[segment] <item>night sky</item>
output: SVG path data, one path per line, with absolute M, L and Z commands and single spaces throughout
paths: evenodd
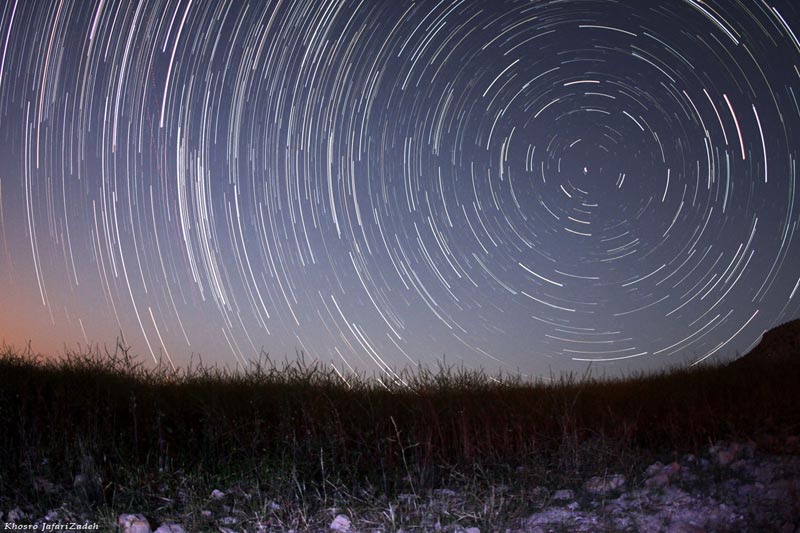
M 748 350 L 765 330 L 800 315 L 800 201 L 797 190 L 800 143 L 800 9 L 793 0 L 545 1 L 349 1 L 69 0 L 33 2 L 8 0 L 0 5 L 0 340 L 46 353 L 98 343 L 113 346 L 120 333 L 135 353 L 182 367 L 193 354 L 232 367 L 257 357 L 262 349 L 278 360 L 299 353 L 339 370 L 381 371 L 444 359 L 449 363 L 542 376 L 591 368 L 611 375 L 706 360 L 723 360 Z

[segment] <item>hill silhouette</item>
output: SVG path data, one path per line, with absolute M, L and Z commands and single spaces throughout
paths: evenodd
M 736 368 L 751 368 L 757 366 L 780 364 L 791 364 L 800 362 L 800 319 L 795 319 L 770 330 L 765 333 L 759 343 L 749 352 L 743 356 L 731 362 L 729 366 Z

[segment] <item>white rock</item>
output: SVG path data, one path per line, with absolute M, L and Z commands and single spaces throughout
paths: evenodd
M 215 500 L 219 500 L 225 497 L 226 495 L 224 492 L 217 489 L 214 489 L 211 493 L 210 497 Z
M 662 487 L 670 484 L 670 480 L 669 476 L 666 473 L 660 472 L 649 477 L 645 482 L 645 486 L 650 487 Z
M 693 524 L 685 522 L 678 522 L 670 525 L 668 529 L 667 528 L 667 533 L 705 533 L 705 530 L 702 528 Z
M 566 489 L 561 489 L 554 492 L 552 499 L 560 501 L 567 500 L 571 500 L 574 498 L 574 494 L 572 490 Z
M 139 514 L 121 514 L 118 519 L 119 526 L 123 529 L 123 533 L 151 533 L 151 529 L 149 523 L 143 515 Z
M 137 518 L 137 515 L 131 514 L 121 514 L 118 518 L 118 523 L 119 527 L 127 527 L 133 520 Z
M 342 514 L 338 514 L 330 524 L 329 529 L 336 531 L 350 532 L 351 522 L 348 516 Z
M 710 452 L 719 466 L 727 466 L 739 457 L 742 452 L 742 445 L 735 442 L 730 444 L 719 443 L 709 448 Z
M 584 489 L 588 492 L 594 494 L 604 494 L 620 488 L 625 485 L 625 478 L 623 475 L 615 474 L 616 475 L 604 476 L 598 476 L 590 478 L 584 485 Z
M 536 531 L 536 526 L 545 526 L 546 530 L 551 530 L 552 526 L 558 526 L 562 529 L 572 532 L 597 532 L 597 517 L 591 514 L 577 511 L 560 508 L 553 508 L 534 514 L 528 517 L 525 522 L 526 531 Z
M 16 507 L 8 512 L 7 521 L 12 523 L 20 520 L 25 518 L 26 514 L 18 507 Z
M 671 481 L 674 476 L 684 471 L 684 468 L 676 462 L 674 462 L 668 465 L 664 465 L 660 462 L 656 462 L 648 467 L 646 473 L 648 478 L 645 482 L 645 486 L 650 487 L 663 487 L 670 484 Z
M 135 520 L 130 527 L 125 528 L 124 533 L 150 533 L 150 523 L 146 520 Z
M 130 527 L 124 529 L 124 533 L 151 533 L 149 522 L 145 520 L 136 520 L 131 523 Z
M 664 466 L 660 461 L 656 461 L 656 462 L 648 466 L 645 473 L 649 477 L 653 476 L 661 472 Z
M 186 533 L 186 531 L 183 527 L 178 524 L 168 523 L 164 523 L 153 533 Z

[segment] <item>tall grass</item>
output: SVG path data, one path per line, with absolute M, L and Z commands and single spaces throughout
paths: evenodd
M 388 493 L 434 487 L 456 472 L 543 468 L 564 475 L 584 475 L 624 463 L 637 449 L 658 452 L 693 452 L 717 439 L 752 438 L 781 431 L 800 431 L 800 365 L 795 363 L 738 369 L 718 366 L 686 368 L 605 381 L 568 375 L 549 383 L 529 383 L 515 376 L 489 376 L 480 371 L 449 366 L 398 372 L 402 380 L 389 382 L 365 375 L 340 376 L 335 370 L 314 362 L 274 362 L 265 356 L 243 373 L 196 363 L 180 371 L 144 366 L 121 345 L 112 352 L 97 349 L 68 353 L 57 361 L 7 347 L 0 349 L 0 493 L 10 493 L 22 486 L 34 486 L 38 475 L 66 484 L 89 479 L 87 496 L 100 505 L 113 498 L 121 483 L 135 476 L 141 483 L 169 471 L 195 471 L 211 477 L 230 476 L 245 471 L 259 483 L 274 475 L 323 487 L 331 477 L 341 484 L 368 484 Z

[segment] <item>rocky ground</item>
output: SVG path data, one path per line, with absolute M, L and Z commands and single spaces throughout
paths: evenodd
M 9 525 L 36 525 L 38 531 L 55 531 L 54 524 L 74 523 L 94 526 L 100 531 L 117 529 L 126 533 L 181 533 L 190 531 L 241 532 L 289 531 L 398 532 L 438 531 L 468 533 L 499 531 L 512 533 L 579 532 L 659 532 L 682 533 L 722 532 L 761 532 L 800 533 L 800 437 L 790 437 L 779 444 L 780 454 L 750 442 L 716 443 L 700 456 L 686 455 L 671 463 L 654 462 L 639 476 L 611 473 L 585 480 L 581 486 L 563 488 L 538 486 L 521 490 L 517 487 L 495 486 L 487 491 L 440 489 L 423 494 L 402 494 L 390 501 L 383 497 L 360 496 L 352 505 L 331 507 L 315 515 L 291 516 L 286 501 L 278 499 L 248 506 L 239 503 L 255 499 L 240 485 L 216 489 L 198 504 L 196 516 L 137 514 L 135 508 L 128 514 L 100 518 L 72 512 L 65 507 L 51 510 L 41 517 L 14 506 L 0 516 Z
M 721 443 L 710 448 L 708 457 L 685 456 L 679 461 L 668 464 L 655 463 L 646 468 L 644 484 L 630 488 L 622 476 L 614 475 L 589 479 L 584 485 L 582 493 L 576 494 L 571 491 L 558 491 L 552 496 L 553 504 L 530 516 L 519 531 L 542 533 L 552 531 L 626 531 L 688 533 L 720 531 L 778 531 L 788 533 L 800 532 L 800 455 L 766 455 L 757 453 L 753 444 Z

